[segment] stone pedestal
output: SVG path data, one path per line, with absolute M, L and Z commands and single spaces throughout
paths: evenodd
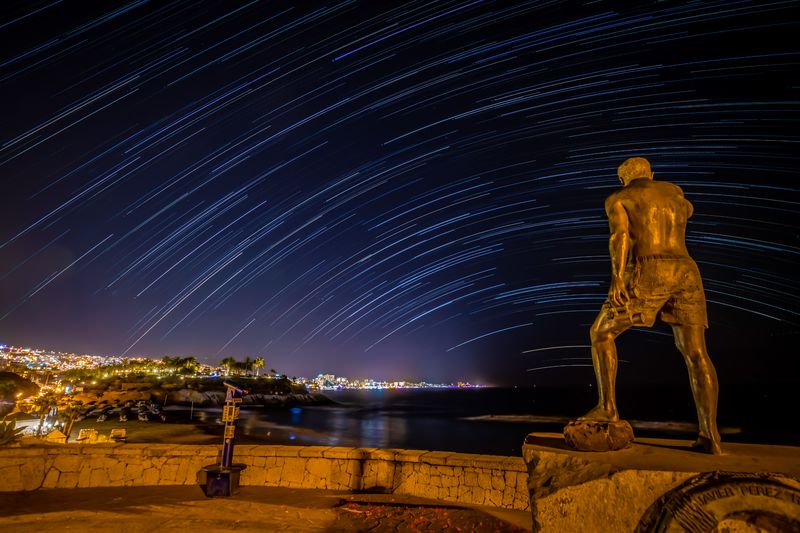
M 713 456 L 693 450 L 691 441 L 660 439 L 638 439 L 626 449 L 607 452 L 584 452 L 570 449 L 560 434 L 533 433 L 528 435 L 523 446 L 523 456 L 528 469 L 528 484 L 534 531 L 553 532 L 573 531 L 650 532 L 718 531 L 720 527 L 732 531 L 800 531 L 800 447 L 734 444 L 723 443 L 724 456 Z
M 591 452 L 602 452 L 620 450 L 629 446 L 635 440 L 631 425 L 626 421 L 607 422 L 587 421 L 571 421 L 564 429 L 564 437 L 566 442 L 572 449 Z

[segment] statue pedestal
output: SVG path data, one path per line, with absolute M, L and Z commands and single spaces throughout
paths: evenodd
M 569 447 L 576 450 L 591 452 L 602 452 L 620 450 L 627 447 L 633 442 L 634 438 L 632 427 L 627 421 L 605 422 L 577 420 L 569 422 L 564 429 L 564 438 Z
M 528 483 L 534 531 L 555 532 L 569 531 L 650 532 L 713 531 L 721 526 L 733 531 L 747 531 L 757 526 L 767 531 L 800 531 L 800 447 L 722 443 L 725 455 L 714 456 L 692 450 L 692 441 L 661 439 L 638 439 L 627 448 L 608 452 L 584 452 L 570 449 L 560 434 L 531 433 L 523 444 L 523 456 L 528 468 Z

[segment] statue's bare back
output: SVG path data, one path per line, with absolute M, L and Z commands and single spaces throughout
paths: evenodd
M 648 179 L 635 179 L 627 186 L 613 193 L 606 201 L 607 205 L 620 202 L 626 211 L 629 225 L 628 231 L 632 242 L 632 255 L 636 257 L 660 255 L 689 256 L 685 244 L 686 222 L 693 212 L 692 204 L 684 198 L 682 190 L 676 185 L 666 182 L 659 182 Z

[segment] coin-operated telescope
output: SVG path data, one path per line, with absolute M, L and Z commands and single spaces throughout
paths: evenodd
M 207 497 L 226 497 L 238 493 L 240 474 L 247 466 L 242 463 L 233 463 L 234 441 L 236 422 L 239 416 L 240 407 L 243 397 L 249 391 L 227 380 L 223 382 L 226 389 L 226 400 L 223 409 L 222 420 L 224 424 L 223 446 L 220 463 L 204 466 L 198 474 L 200 485 Z

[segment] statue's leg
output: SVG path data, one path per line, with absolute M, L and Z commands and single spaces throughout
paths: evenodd
M 716 421 L 718 393 L 718 384 L 715 369 L 707 352 L 705 341 L 705 328 L 701 325 L 674 325 L 673 330 L 676 344 L 686 362 L 689 374 L 691 387 L 697 411 L 699 426 L 699 437 L 696 445 L 703 447 L 708 453 L 717 455 L 722 453 Z
M 598 315 L 590 330 L 590 337 L 592 345 L 592 358 L 598 386 L 598 405 L 578 420 L 619 421 L 619 416 L 616 405 L 615 390 L 616 374 L 618 365 L 615 338 L 631 326 L 626 315 L 615 315 L 604 307 Z

